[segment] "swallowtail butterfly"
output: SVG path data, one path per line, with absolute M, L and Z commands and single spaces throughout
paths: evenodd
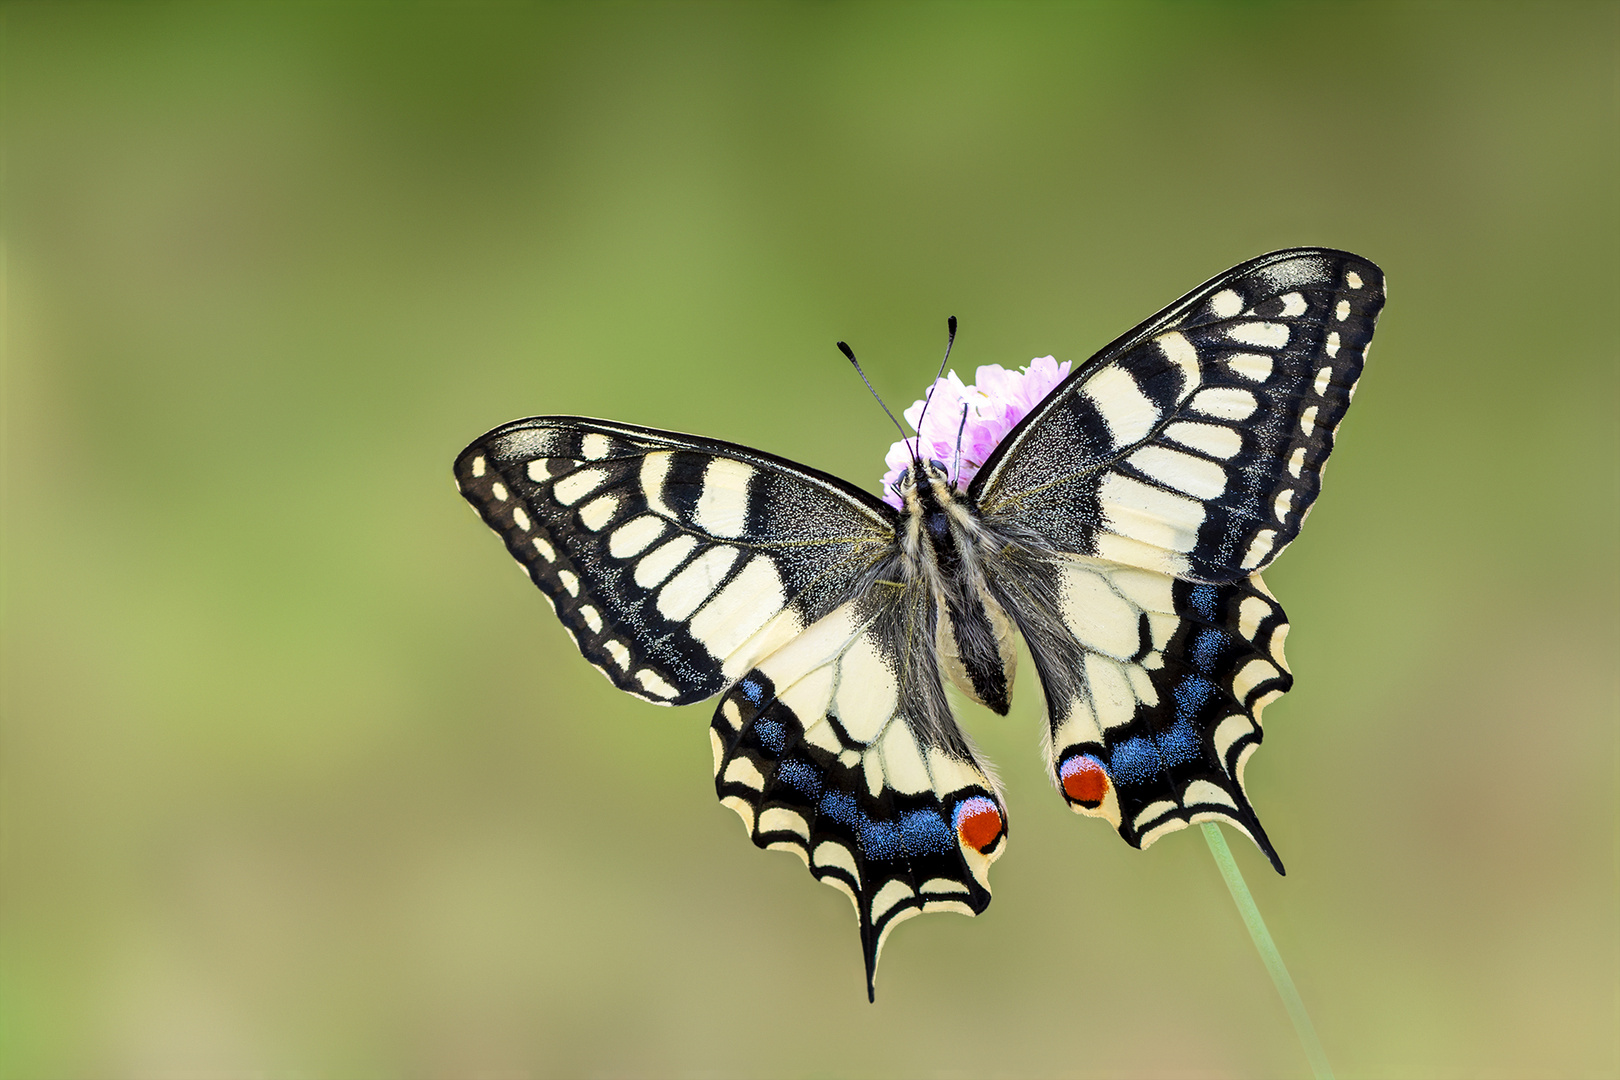
M 619 688 L 662 706 L 721 696 L 710 727 L 716 789 L 758 846 L 795 853 L 816 878 L 850 896 L 858 916 L 870 998 L 882 942 L 897 923 L 923 911 L 981 912 L 990 901 L 989 867 L 1006 849 L 1007 811 L 992 771 L 955 720 L 944 684 L 1005 715 L 1014 679 L 1014 633 L 1023 637 L 1046 699 L 1045 745 L 1052 781 L 1074 812 L 1105 819 L 1135 848 L 1194 822 L 1218 819 L 1250 836 L 1281 874 L 1282 865 L 1244 793 L 1244 766 L 1261 740 L 1261 710 L 1292 685 L 1282 648 L 1289 624 L 1259 575 L 1294 538 L 1316 498 L 1337 427 L 1351 400 L 1385 292 L 1377 266 L 1342 250 L 1296 249 L 1266 254 L 1219 275 L 1124 334 L 1059 383 L 996 447 L 964 491 L 940 462 L 915 461 L 899 483 L 901 510 L 829 474 L 750 448 L 701 437 L 570 416 L 541 416 L 504 424 L 472 442 L 453 466 L 460 490 L 546 596 L 586 659 Z

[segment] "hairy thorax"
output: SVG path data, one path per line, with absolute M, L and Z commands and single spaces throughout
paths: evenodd
M 959 497 L 942 466 L 916 463 L 900 485 L 905 507 L 899 531 L 901 566 L 908 585 L 923 585 L 935 601 L 938 654 L 944 674 L 972 699 L 1003 715 L 1009 711 L 1016 656 L 1012 623 L 986 587 L 987 564 L 999 557 L 1001 543 L 985 526 L 967 501 Z

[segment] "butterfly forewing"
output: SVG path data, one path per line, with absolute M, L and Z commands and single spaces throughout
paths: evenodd
M 771 651 L 843 601 L 870 564 L 891 543 L 893 512 L 873 497 L 816 472 L 747 448 L 665 432 L 570 417 L 537 417 L 501 426 L 467 447 L 454 468 L 460 489 L 549 599 L 583 654 L 619 688 L 661 704 L 683 704 L 712 697 Z
M 1075 372 L 1003 441 L 969 488 L 988 517 L 1014 520 L 1062 550 L 1155 569 L 1194 580 L 1231 581 L 1263 568 L 1292 540 L 1319 492 L 1321 472 L 1355 386 L 1384 296 L 1382 271 L 1360 257 L 1323 249 L 1300 249 L 1262 257 L 1222 274 L 1125 335 Z

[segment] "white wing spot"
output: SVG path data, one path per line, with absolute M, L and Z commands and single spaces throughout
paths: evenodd
M 665 532 L 667 526 L 662 520 L 652 515 L 644 514 L 615 529 L 609 536 L 609 552 L 614 558 L 625 559 L 640 553 Z
M 1179 421 L 1169 425 L 1165 430 L 1166 437 L 1216 458 L 1230 458 L 1238 454 L 1242 447 L 1242 437 L 1238 431 L 1222 425 L 1183 421 Z
M 698 545 L 694 537 L 684 534 L 675 537 L 651 551 L 638 562 L 634 575 L 635 584 L 649 589 L 661 582 L 671 574 Z
M 1252 595 L 1244 598 L 1239 607 L 1239 632 L 1245 640 L 1253 641 L 1259 629 L 1260 625 L 1271 612 L 1271 607 L 1260 597 Z
M 627 647 L 621 642 L 617 640 L 609 640 L 603 643 L 603 648 L 621 669 L 627 669 L 631 660 L 631 655 Z
M 772 560 L 764 556 L 754 556 L 733 580 L 717 593 L 691 620 L 687 628 L 716 658 L 724 660 L 782 610 L 787 601 L 778 572 Z
M 677 696 L 678 691 L 657 673 L 646 667 L 637 671 L 635 677 L 647 692 L 659 697 L 670 698 Z M 739 757 L 733 761 L 732 768 L 736 768 L 739 763 L 748 764 L 745 758 Z M 728 780 L 732 770 L 728 768 L 727 774 Z M 763 780 L 761 776 L 759 787 L 763 787 Z M 758 771 L 754 769 L 754 776 L 759 777 Z
M 1333 370 L 1331 366 L 1323 366 L 1319 371 L 1314 386 L 1315 393 L 1319 396 L 1325 396 L 1326 389 L 1330 384 L 1332 380 Z
M 558 572 L 558 577 L 564 588 L 570 595 L 577 597 L 579 592 L 579 584 L 577 576 L 571 572 L 566 570 L 562 570 Z
M 1300 425 L 1303 432 L 1306 437 L 1312 436 L 1314 432 L 1316 417 L 1318 410 L 1317 406 L 1311 406 L 1303 411 L 1300 420 Z
M 1257 533 L 1250 546 L 1241 565 L 1242 569 L 1252 569 L 1257 566 L 1270 554 L 1276 534 L 1274 530 L 1268 529 L 1262 529 Z
M 1126 459 L 1129 464 L 1157 482 L 1201 499 L 1215 498 L 1225 491 L 1227 480 L 1226 471 L 1218 464 L 1162 446 L 1150 445 L 1137 450 Z
M 657 605 L 660 614 L 672 621 L 682 621 L 688 618 L 714 591 L 741 553 L 740 549 L 727 545 L 717 545 L 704 552 L 659 590 Z
M 1095 405 L 1107 426 L 1116 447 L 1132 444 L 1144 439 L 1161 418 L 1161 411 L 1141 390 L 1129 372 L 1116 365 L 1109 365 L 1100 370 L 1086 382 L 1082 391 Z
M 1189 552 L 1195 545 L 1198 531 L 1205 518 L 1203 503 L 1117 474 L 1109 474 L 1099 490 L 1099 506 L 1107 518 L 1110 528 L 1123 536 L 1170 551 Z
M 1243 297 L 1233 289 L 1225 289 L 1215 294 L 1211 299 L 1211 307 L 1215 315 L 1220 318 L 1229 318 L 1241 312 L 1243 308 Z
M 1226 364 L 1233 373 L 1256 383 L 1263 383 L 1270 377 L 1273 367 L 1273 358 L 1262 354 L 1248 353 L 1237 353 L 1227 357 Z
M 585 435 L 582 441 L 582 454 L 586 460 L 600 460 L 607 457 L 612 452 L 612 443 L 606 436 L 595 432 Z
M 512 511 L 512 517 L 514 522 L 521 530 L 526 532 L 530 530 L 531 526 L 531 521 L 526 512 L 520 507 L 515 506 Z
M 591 605 L 582 605 L 578 610 L 579 615 L 587 625 L 593 633 L 601 633 L 603 622 L 599 612 Z
M 1177 400 L 1184 399 L 1201 383 L 1201 374 L 1197 349 L 1185 336 L 1178 332 L 1171 331 L 1160 335 L 1156 340 L 1161 350 L 1167 358 L 1181 369 L 1184 380 Z
M 1233 678 L 1232 689 L 1234 696 L 1242 702 L 1255 687 L 1267 681 L 1277 678 L 1281 672 L 1265 659 L 1256 658 L 1249 661 Z
M 1298 479 L 1301 475 L 1302 469 L 1306 452 L 1304 447 L 1297 447 L 1291 455 L 1287 466 L 1291 475 Z
M 1283 305 L 1282 316 L 1287 317 L 1296 317 L 1304 314 L 1307 309 L 1307 303 L 1301 294 L 1297 292 L 1292 292 L 1281 297 Z
M 485 474 L 486 468 L 486 458 L 481 455 L 474 458 L 470 465 L 470 469 L 471 475 L 475 478 L 480 478 Z
M 756 830 L 761 834 L 775 832 L 790 832 L 798 835 L 807 840 L 811 837 L 808 823 L 802 815 L 790 809 L 782 807 L 771 807 L 760 813 Z
M 1144 826 L 1177 809 L 1177 805 L 1173 802 L 1162 800 L 1151 804 L 1142 811 L 1133 822 L 1134 828 L 1141 830 Z
M 1340 300 L 1335 307 L 1335 316 L 1338 321 L 1345 321 L 1348 317 L 1350 310 L 1350 304 L 1348 300 Z
M 535 550 L 545 561 L 550 562 L 555 561 L 555 551 L 551 544 L 546 540 L 538 536 L 531 538 L 531 543 Z
M 1332 331 L 1327 336 L 1324 348 L 1327 354 L 1331 358 L 1336 358 L 1338 354 L 1341 344 L 1339 335 L 1337 331 Z
M 1248 322 L 1234 325 L 1227 330 L 1227 335 L 1235 341 L 1255 346 L 1273 348 L 1282 348 L 1288 344 L 1290 333 L 1287 324 L 1271 322 Z
M 916 895 L 909 886 L 898 880 L 891 880 L 882 886 L 871 900 L 870 917 L 874 923 L 882 919 L 885 914 L 902 901 Z
M 663 501 L 662 494 L 663 484 L 672 463 L 673 454 L 667 450 L 648 454 L 644 457 L 640 474 L 640 482 L 650 510 L 668 519 L 674 519 L 677 514 Z
M 553 487 L 553 497 L 562 505 L 571 506 L 595 490 L 609 478 L 607 472 L 600 469 L 582 469 L 565 476 L 557 481 Z
M 1353 271 L 1349 271 L 1346 276 L 1347 283 L 1351 289 L 1360 289 L 1363 285 L 1363 280 L 1357 272 Z
M 616 495 L 608 494 L 595 499 L 580 509 L 579 516 L 583 525 L 592 531 L 600 531 L 612 518 L 618 507 L 619 500 Z
M 508 490 L 501 482 L 497 481 L 491 485 L 491 493 L 496 501 L 503 502 L 508 498 Z
M 1225 763 L 1228 751 L 1233 743 L 1254 729 L 1246 718 L 1240 715 L 1232 715 L 1223 720 L 1213 732 L 1213 743 L 1221 762 Z
M 1289 516 L 1292 511 L 1295 494 L 1294 490 L 1290 488 L 1280 492 L 1274 501 L 1274 513 L 1277 520 L 1282 524 L 1286 524 Z
M 814 866 L 839 869 L 847 872 L 858 884 L 860 879 L 858 868 L 850 851 L 843 844 L 832 841 L 825 841 L 817 846 L 813 854 L 812 861 Z
M 744 463 L 730 458 L 717 457 L 712 459 L 705 470 L 701 492 L 692 519 L 700 527 L 715 536 L 731 538 L 741 536 L 746 526 L 749 504 L 749 487 L 756 470 Z
M 1241 388 L 1221 387 L 1211 387 L 1200 391 L 1190 403 L 1192 409 L 1205 415 L 1221 419 L 1236 421 L 1244 420 L 1256 410 L 1257 401 L 1253 394 Z
M 1206 780 L 1194 780 L 1183 790 L 1182 797 L 1183 805 L 1221 805 L 1236 809 L 1236 804 L 1229 794 L 1216 785 Z

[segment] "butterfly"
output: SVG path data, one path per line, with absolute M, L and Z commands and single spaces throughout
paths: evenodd
M 869 1001 L 885 937 L 903 920 L 926 911 L 982 912 L 990 901 L 989 868 L 1007 847 L 1008 810 L 993 772 L 955 719 L 945 684 L 1004 716 L 1008 711 L 1020 636 L 1045 694 L 1044 746 L 1054 787 L 1074 812 L 1104 819 L 1137 849 L 1192 823 L 1218 819 L 1249 836 L 1281 874 L 1283 866 L 1244 792 L 1244 767 L 1262 739 L 1261 710 L 1292 686 L 1282 647 L 1289 623 L 1260 575 L 1294 538 L 1312 506 L 1384 300 L 1384 274 L 1368 260 L 1342 251 L 1305 247 L 1266 254 L 1220 274 L 1122 335 L 1068 375 L 1008 432 L 965 486 L 945 462 L 914 456 L 895 487 L 900 509 L 841 479 L 762 451 L 712 439 L 573 416 L 542 416 L 506 423 L 475 440 L 454 463 L 458 488 L 544 594 L 585 658 L 618 688 L 661 706 L 720 698 L 710 726 L 716 792 L 759 847 L 793 852 L 816 879 L 847 894 L 858 916 Z

